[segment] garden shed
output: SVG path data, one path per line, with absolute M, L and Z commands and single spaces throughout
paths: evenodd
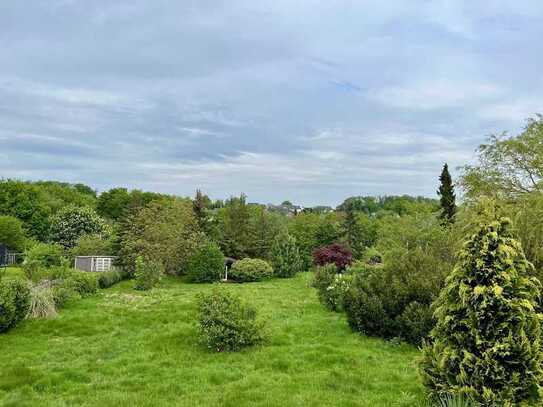
M 0 242 L 0 266 L 4 266 L 7 265 L 8 261 L 8 251 L 7 246 Z
M 115 257 L 113 256 L 77 256 L 75 259 L 74 268 L 84 271 L 91 272 L 101 272 L 108 271 L 112 268 Z

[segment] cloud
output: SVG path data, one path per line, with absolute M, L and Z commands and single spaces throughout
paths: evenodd
M 244 191 L 251 201 L 282 201 L 287 198 L 305 204 L 336 204 L 349 195 L 410 193 L 434 196 L 437 175 L 444 160 L 453 168 L 474 159 L 474 150 L 489 133 L 520 130 L 526 117 L 543 110 L 539 101 L 543 88 L 539 57 L 543 52 L 543 4 L 534 0 L 520 4 L 503 1 L 490 2 L 402 0 L 391 2 L 332 0 L 254 2 L 249 0 L 181 2 L 133 0 L 84 2 L 77 0 L 38 0 L 30 7 L 20 2 L 1 2 L 0 10 L 0 176 L 85 182 L 102 191 L 118 185 L 186 195 L 200 187 L 216 198 Z

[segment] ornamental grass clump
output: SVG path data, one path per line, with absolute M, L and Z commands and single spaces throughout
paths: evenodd
M 200 295 L 198 299 L 199 321 L 199 330 L 200 342 L 206 347 L 211 350 L 219 352 L 226 351 L 237 351 L 243 348 L 261 343 L 263 339 L 263 323 L 257 320 L 257 312 L 254 307 L 245 303 L 237 296 L 229 292 L 216 288 L 211 293 Z
M 432 398 L 439 399 L 449 395 L 468 397 L 484 405 L 516 405 L 524 401 L 540 399 L 543 376 L 543 358 L 541 336 L 541 316 L 537 303 L 540 293 L 540 283 L 533 275 L 533 266 L 526 260 L 520 243 L 512 237 L 510 221 L 504 217 L 492 222 L 481 225 L 478 231 L 465 243 L 454 271 L 446 280 L 446 285 L 434 305 L 437 323 L 423 349 L 423 358 L 420 365 L 423 382 Z

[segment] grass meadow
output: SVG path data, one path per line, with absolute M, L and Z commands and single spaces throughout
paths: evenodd
M 223 284 L 221 289 L 234 291 L 259 308 L 260 317 L 266 321 L 268 338 L 265 344 L 236 353 L 212 353 L 198 344 L 195 298 L 198 293 L 212 289 L 212 284 L 189 284 L 175 278 L 166 278 L 159 287 L 148 292 L 135 292 L 132 281 L 125 281 L 94 296 L 71 303 L 54 318 L 46 320 L 28 320 L 0 337 L 0 404 L 7 406 L 171 406 L 410 406 L 424 405 L 424 395 L 415 367 L 419 352 L 414 347 L 361 336 L 350 331 L 343 315 L 327 311 L 319 303 L 314 289 L 309 286 L 311 273 L 300 273 L 296 278 L 244 284 Z M 13 268 L 7 275 L 18 274 Z

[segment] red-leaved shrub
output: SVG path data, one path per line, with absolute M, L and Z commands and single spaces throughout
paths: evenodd
M 337 266 L 338 271 L 342 271 L 353 262 L 353 257 L 351 251 L 341 245 L 337 243 L 333 244 L 316 249 L 313 252 L 313 261 L 316 266 L 322 266 L 333 263 Z

